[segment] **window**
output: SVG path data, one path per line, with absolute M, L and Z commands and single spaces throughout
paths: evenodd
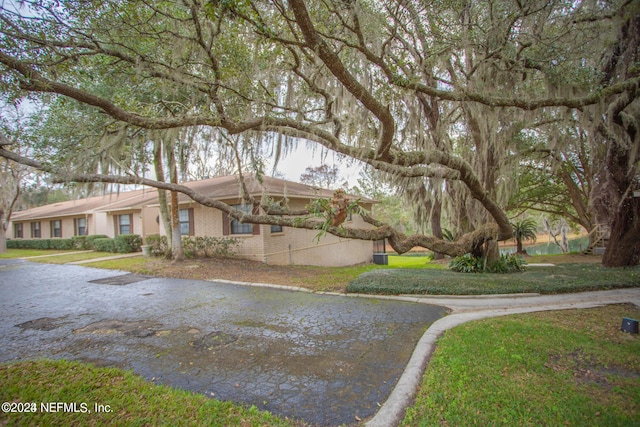
M 190 236 L 194 236 L 194 212 L 192 207 L 187 209 L 183 209 L 179 210 L 179 215 L 180 229 L 181 235 Z
M 76 235 L 81 236 L 83 236 L 87 234 L 86 225 L 86 218 L 77 218 L 75 221 L 76 228 L 75 226 Z
M 32 222 L 31 225 L 31 237 L 34 238 L 40 238 L 41 236 L 41 231 L 40 222 Z
M 23 224 L 21 223 L 18 223 L 14 224 L 14 238 L 23 238 Z
M 62 237 L 61 222 L 61 220 L 55 220 L 51 221 L 51 237 Z
M 123 235 L 131 234 L 132 228 L 131 223 L 132 215 L 128 214 L 124 214 L 126 215 L 118 215 L 118 234 Z
M 231 221 L 231 234 L 253 234 L 253 224 L 247 223 L 241 223 L 237 220 L 233 219 Z M 233 205 L 233 207 L 247 214 L 252 214 L 253 208 L 252 210 L 252 205 L 246 204 L 242 204 L 240 205 Z
M 270 229 L 271 233 L 279 233 L 283 232 L 283 227 L 280 225 L 271 225 Z

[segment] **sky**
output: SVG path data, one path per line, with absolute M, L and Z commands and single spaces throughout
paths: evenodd
M 357 180 L 362 166 L 355 164 L 348 164 L 349 162 L 342 160 L 334 153 L 327 153 L 324 155 L 318 150 L 313 150 L 305 146 L 305 144 L 299 144 L 297 148 L 287 155 L 282 157 L 277 166 L 277 172 L 281 173 L 284 178 L 291 181 L 300 182 L 300 175 L 304 173 L 307 167 L 316 167 L 325 164 L 338 167 L 340 175 L 339 184 L 346 180 L 350 187 L 357 185 Z M 269 160 L 265 171 L 267 175 L 272 175 L 273 160 Z

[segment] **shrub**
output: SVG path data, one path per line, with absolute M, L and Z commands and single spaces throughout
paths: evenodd
M 122 253 L 128 253 L 137 252 L 141 250 L 142 239 L 141 236 L 134 234 L 128 235 L 119 235 L 114 238 L 114 242 L 115 252 Z
M 185 236 L 182 238 L 183 250 L 188 258 L 197 257 L 231 256 L 235 254 L 240 241 L 238 239 L 222 237 L 200 236 L 192 237 Z M 168 245 L 166 236 L 154 235 L 150 235 L 145 238 L 146 244 L 151 246 L 151 255 L 158 256 L 170 255 L 170 249 Z
M 75 236 L 71 238 L 72 242 L 73 249 L 84 250 L 90 249 L 87 242 L 87 237 L 89 236 Z
M 52 238 L 54 239 L 29 239 L 7 240 L 7 248 L 16 249 L 55 249 L 64 250 L 73 249 L 73 243 L 72 239 Z
M 164 256 L 167 252 L 167 241 L 166 236 L 161 236 L 158 234 L 153 235 L 149 235 L 145 237 L 146 244 L 151 246 L 151 254 L 154 256 Z
M 85 243 L 87 249 L 96 250 L 95 243 L 96 240 L 101 239 L 108 238 L 108 236 L 107 235 L 99 234 L 95 234 L 97 235 L 92 235 L 86 236 Z
M 503 255 L 492 265 L 487 265 L 485 270 L 485 260 L 480 257 L 475 257 L 470 254 L 464 254 L 466 255 L 456 257 L 450 261 L 449 268 L 453 271 L 467 273 L 480 273 L 484 272 L 495 273 L 500 273 L 521 272 L 525 270 L 526 263 L 523 258 L 515 254 Z
M 73 249 L 73 241 L 69 238 L 67 239 L 59 238 L 57 239 L 50 239 L 49 245 L 50 249 L 68 250 Z
M 449 263 L 449 267 L 452 271 L 466 273 L 478 273 L 483 271 L 483 262 L 482 258 L 476 258 L 470 254 L 466 254 L 453 258 Z
M 186 257 L 192 257 L 196 256 L 201 257 L 226 256 L 234 255 L 240 242 L 238 239 L 224 237 L 220 238 L 208 236 L 198 236 L 194 237 L 183 237 L 182 242 Z
M 494 272 L 499 273 L 520 272 L 525 271 L 526 261 L 520 256 L 516 254 L 509 254 L 507 255 L 501 255 L 500 260 L 491 268 L 494 270 L 500 269 L 500 271 L 491 271 Z
M 93 243 L 94 250 L 102 252 L 116 252 L 114 239 L 106 237 L 107 238 L 101 238 L 93 239 L 92 243 Z

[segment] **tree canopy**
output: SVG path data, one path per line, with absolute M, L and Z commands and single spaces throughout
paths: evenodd
M 182 1 L 21 1 L 19 11 L 4 3 L 0 20 L 0 86 L 15 102 L 27 96 L 51 106 L 46 118 L 64 127 L 75 120 L 69 113 L 91 115 L 79 128 L 93 130 L 94 136 L 73 141 L 45 136 L 35 155 L 26 158 L 2 145 L 0 155 L 51 173 L 60 181 L 137 183 L 184 192 L 198 202 L 221 209 L 242 221 L 317 228 L 319 222 L 272 215 L 266 205 L 264 215 L 248 215 L 177 185 L 145 178 L 145 148 L 152 139 L 152 132 L 206 127 L 228 138 L 238 137 L 260 157 L 268 145 L 277 156 L 301 139 L 369 165 L 399 188 L 413 189 L 416 207 L 432 217 L 448 214 L 462 235 L 454 242 L 443 240 L 440 233 L 407 235 L 367 215 L 371 229 L 326 228 L 331 233 L 346 237 L 377 240 L 385 237 L 400 254 L 418 245 L 451 256 L 488 249 L 487 244 L 513 236 L 508 210 L 526 169 L 547 167 L 575 184 L 577 175 L 565 169 L 577 164 L 571 156 L 579 154 L 568 136 L 576 128 L 591 156 L 603 165 L 603 171 L 592 171 L 591 211 L 603 213 L 618 241 L 630 243 L 640 235 L 640 201 L 631 194 L 639 185 L 638 88 L 639 5 L 629 0 L 607 2 L 554 0 L 433 1 L 369 0 Z M 640 248 L 624 256 L 611 244 L 607 265 L 624 265 L 640 263 Z M 80 152 L 120 153 L 119 161 L 83 162 Z M 601 194 L 613 194 L 613 202 L 606 210 Z M 116 150 L 104 150 L 116 134 Z M 68 114 L 55 117 L 59 107 Z

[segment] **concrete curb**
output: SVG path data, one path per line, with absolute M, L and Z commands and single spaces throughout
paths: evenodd
M 529 313 L 542 311 L 593 308 L 613 304 L 630 302 L 628 297 L 623 297 L 618 300 L 610 300 L 603 302 L 594 301 L 588 302 L 559 304 L 542 306 L 522 307 L 511 309 L 486 310 L 448 315 L 438 320 L 431 325 L 419 341 L 404 371 L 386 402 L 382 406 L 375 416 L 364 424 L 368 427 L 386 427 L 397 426 L 404 417 L 406 408 L 412 404 L 422 380 L 428 362 L 435 349 L 437 339 L 448 330 L 465 323 L 471 321 L 514 314 Z

